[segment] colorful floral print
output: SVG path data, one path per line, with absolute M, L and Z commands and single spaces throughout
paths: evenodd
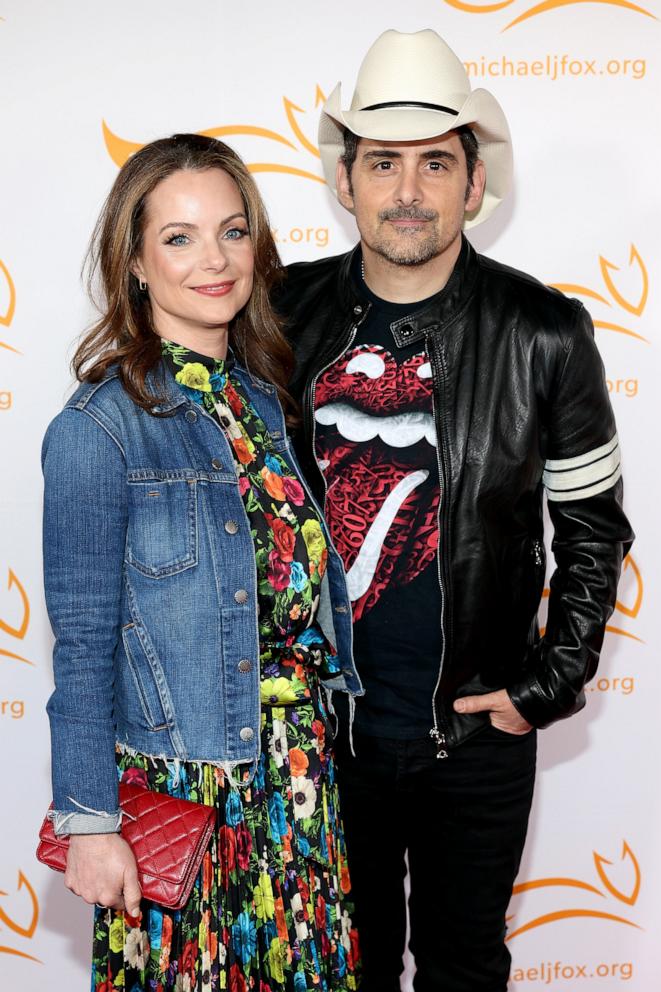
M 357 936 L 351 921 L 350 884 L 326 714 L 319 679 L 337 672 L 337 662 L 314 618 L 327 555 L 325 537 L 301 484 L 272 445 L 267 430 L 232 373 L 232 364 L 196 355 L 179 346 L 164 341 L 164 355 L 183 391 L 220 423 L 233 449 L 239 485 L 255 542 L 260 608 L 261 716 L 262 752 L 253 781 L 245 771 L 239 788 L 221 769 L 201 762 L 181 763 L 139 755 L 117 754 L 120 779 L 216 807 L 217 827 L 190 899 L 181 912 L 173 912 L 143 899 L 138 917 L 97 908 L 95 919 L 92 992 L 189 992 L 227 990 L 231 992 L 343 992 L 356 989 L 359 958 Z

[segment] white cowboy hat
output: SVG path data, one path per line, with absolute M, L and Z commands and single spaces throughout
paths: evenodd
M 479 155 L 486 167 L 486 187 L 480 207 L 465 216 L 465 228 L 484 222 L 508 192 L 512 175 L 512 154 L 509 128 L 502 109 L 494 97 L 484 89 L 472 90 L 464 65 L 435 31 L 428 29 L 416 33 L 384 32 L 369 49 L 360 68 L 350 110 L 341 110 L 341 83 L 337 85 L 324 104 L 319 125 L 319 148 L 326 181 L 336 196 L 336 165 L 344 150 L 344 128 L 359 136 L 384 141 L 407 141 L 435 137 L 465 125 L 471 126 L 479 142 Z

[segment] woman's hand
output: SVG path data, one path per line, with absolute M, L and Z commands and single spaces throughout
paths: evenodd
M 135 859 L 130 847 L 118 833 L 71 835 L 64 880 L 66 887 L 89 903 L 124 910 L 131 916 L 138 915 L 141 893 Z

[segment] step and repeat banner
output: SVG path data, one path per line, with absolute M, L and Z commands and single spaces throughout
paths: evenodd
M 0 561 L 0 744 L 3 756 L 0 810 L 0 988 L 33 992 L 50 987 L 75 992 L 88 988 L 91 911 L 33 858 L 38 827 L 50 799 L 48 730 L 44 707 L 51 689 L 51 636 L 42 597 L 40 438 L 72 387 L 68 365 L 75 340 L 94 314 L 81 285 L 80 266 L 96 215 L 121 163 L 143 142 L 181 130 L 220 136 L 239 151 L 257 176 L 284 261 L 312 260 L 349 249 L 357 240 L 353 220 L 330 196 L 321 175 L 316 133 L 320 104 L 340 78 L 348 104 L 362 55 L 383 29 L 437 29 L 464 60 L 474 86 L 490 88 L 508 113 L 514 140 L 516 169 L 513 193 L 490 220 L 470 234 L 477 249 L 584 300 L 592 314 L 623 445 L 627 508 L 639 537 L 625 567 L 598 674 L 590 686 L 584 712 L 540 734 L 540 772 L 527 850 L 509 910 L 508 939 L 513 958 L 511 988 L 523 992 L 550 988 L 572 992 L 659 989 L 661 908 L 659 724 L 661 633 L 656 623 L 661 572 L 657 516 L 661 287 L 661 202 L 659 197 L 661 28 L 659 0 L 407 0 L 406 4 L 248 0 L 240 5 L 219 0 L 0 0 L 0 455 L 2 467 Z

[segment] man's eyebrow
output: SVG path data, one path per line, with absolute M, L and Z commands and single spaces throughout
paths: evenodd
M 178 222 L 176 221 L 167 223 L 159 230 L 158 235 L 170 227 L 182 228 L 188 230 L 197 230 L 198 225 L 186 222 Z M 237 212 L 222 220 L 218 227 L 222 227 L 231 221 L 238 218 L 247 219 L 243 212 Z
M 390 149 L 373 149 L 364 153 L 363 160 L 381 158 L 388 158 L 390 159 L 401 158 L 401 153 Z
M 458 162 L 457 156 L 453 153 L 446 150 L 438 149 L 440 150 L 430 150 L 422 153 L 420 157 L 425 160 L 440 159 L 446 159 L 454 162 Z
M 363 160 L 384 159 L 397 159 L 402 157 L 402 153 L 391 149 L 371 149 L 363 154 Z M 436 150 L 429 150 L 420 154 L 420 158 L 424 160 L 432 160 L 445 159 L 454 162 L 458 162 L 457 156 L 446 150 L 438 149 Z

